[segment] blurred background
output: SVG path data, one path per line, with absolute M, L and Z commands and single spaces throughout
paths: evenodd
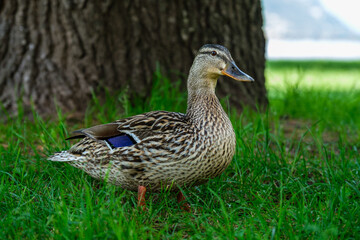
M 320 59 L 349 60 L 360 59 L 360 15 L 359 17 L 360 2 L 356 0 L 346 0 L 342 1 L 332 0 L 262 0 L 263 9 L 264 23 L 264 28 L 267 41 L 267 48 L 266 55 L 268 59 Z
M 357 11 L 360 7 L 360 2 L 355 0 L 336 1 L 332 0 L 262 0 L 264 24 L 263 28 L 266 41 L 266 86 L 269 96 L 270 105 L 275 106 L 279 99 L 281 92 L 287 92 L 287 99 L 293 99 L 292 105 L 297 106 L 304 101 L 294 96 L 302 95 L 305 102 L 302 112 L 297 114 L 298 117 L 306 116 L 315 103 L 323 99 L 317 110 L 313 109 L 313 120 L 322 111 L 334 111 L 335 105 L 341 106 L 345 109 L 349 104 L 358 102 L 357 93 L 360 87 L 360 17 Z M 329 104 L 327 110 L 321 110 L 324 105 L 337 98 L 344 98 L 343 102 L 336 104 Z M 334 116 L 344 115 L 334 112 Z M 353 112 L 349 110 L 348 114 L 358 114 Z M 352 108 L 359 110 L 355 104 Z M 330 116 L 323 119 L 330 119 Z M 334 121 L 334 125 L 338 123 Z
M 31 115 L 32 107 L 43 116 L 54 115 L 57 107 L 66 112 L 76 112 L 81 117 L 91 103 L 91 99 L 95 96 L 103 99 L 107 91 L 111 96 L 118 91 L 126 91 L 133 103 L 137 98 L 146 103 L 151 98 L 155 72 L 170 79 L 173 84 L 180 81 L 182 92 L 186 90 L 186 77 L 197 50 L 205 43 L 216 43 L 226 46 L 241 69 L 257 80 L 252 84 L 237 84 L 231 81 L 220 81 L 216 89 L 220 98 L 227 97 L 230 105 L 241 112 L 245 106 L 265 109 L 272 100 L 267 98 L 286 82 L 304 85 L 332 86 L 347 89 L 358 86 L 360 51 L 360 22 L 357 13 L 360 4 L 354 0 L 337 1 L 333 0 L 277 0 L 237 1 L 233 0 L 210 2 L 202 0 L 198 3 L 192 2 L 169 2 L 165 3 L 151 2 L 115 1 L 99 2 L 77 1 L 39 1 L 30 0 L 21 2 L 5 1 L 0 6 L 0 100 L 3 109 L 12 114 L 17 114 L 19 106 L 19 98 L 25 111 Z M 309 74 L 310 67 L 319 73 Z M 290 61 L 302 61 L 296 63 Z

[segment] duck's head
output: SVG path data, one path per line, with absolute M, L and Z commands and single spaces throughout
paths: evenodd
M 254 79 L 240 70 L 236 65 L 228 49 L 223 46 L 215 44 L 206 44 L 200 48 L 195 58 L 189 74 L 188 85 L 189 90 L 199 90 L 205 88 L 215 89 L 216 83 L 218 78 L 222 75 L 230 77 L 238 81 L 247 81 L 251 82 L 255 80 Z

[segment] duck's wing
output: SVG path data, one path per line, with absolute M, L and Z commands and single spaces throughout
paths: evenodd
M 106 124 L 99 125 L 84 129 L 81 129 L 73 132 L 71 137 L 66 139 L 72 139 L 88 137 L 97 140 L 104 140 L 113 147 L 120 147 L 129 146 L 140 142 L 144 139 L 148 137 L 157 135 L 181 133 L 183 131 L 188 131 L 188 122 L 185 115 L 181 113 L 162 111 L 154 111 L 119 120 L 115 122 Z
M 162 111 L 153 111 L 132 117 L 130 118 L 117 121 L 118 125 L 118 131 L 131 135 L 137 140 L 141 141 L 143 139 L 151 136 L 165 134 L 174 134 L 178 132 L 187 131 L 189 128 L 189 123 L 186 118 L 185 114 L 172 112 Z
M 109 123 L 107 124 L 97 125 L 89 128 L 77 130 L 71 133 L 71 137 L 66 138 L 66 140 L 76 139 L 80 138 L 89 137 L 98 140 L 103 140 L 108 138 L 111 137 L 119 135 L 118 126 L 120 126 L 116 123 Z

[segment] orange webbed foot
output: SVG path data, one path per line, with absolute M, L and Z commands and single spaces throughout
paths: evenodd
M 142 186 L 138 186 L 138 207 L 141 207 L 143 211 L 144 209 L 145 211 L 146 205 L 145 199 L 146 187 Z
M 185 197 L 181 191 L 180 190 L 177 196 L 177 200 L 179 204 L 181 204 L 180 208 L 185 211 L 187 212 L 191 212 L 191 208 L 189 204 L 186 202 L 186 198 Z

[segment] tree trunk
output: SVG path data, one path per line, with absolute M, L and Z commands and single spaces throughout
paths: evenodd
M 91 90 L 98 91 L 103 88 L 120 89 L 128 86 L 132 91 L 141 96 L 148 95 L 157 61 L 165 69 L 162 73 L 168 76 L 175 72 L 183 73 L 183 77 L 187 75 L 196 52 L 204 43 L 218 43 L 227 47 L 240 68 L 255 78 L 256 84 L 240 84 L 233 81 L 219 81 L 217 90 L 220 96 L 230 95 L 230 105 L 240 108 L 243 103 L 254 107 L 256 103 L 267 105 L 266 91 L 264 84 L 264 38 L 262 30 L 262 21 L 260 0 L 247 0 L 157 1 L 127 0 L 123 1 L 53 0 L 2 0 L 0 4 L 0 99 L 3 106 L 11 112 L 16 112 L 19 97 L 25 106 L 35 105 L 36 110 L 43 114 L 54 114 L 56 104 L 66 111 L 84 111 L 91 96 Z

